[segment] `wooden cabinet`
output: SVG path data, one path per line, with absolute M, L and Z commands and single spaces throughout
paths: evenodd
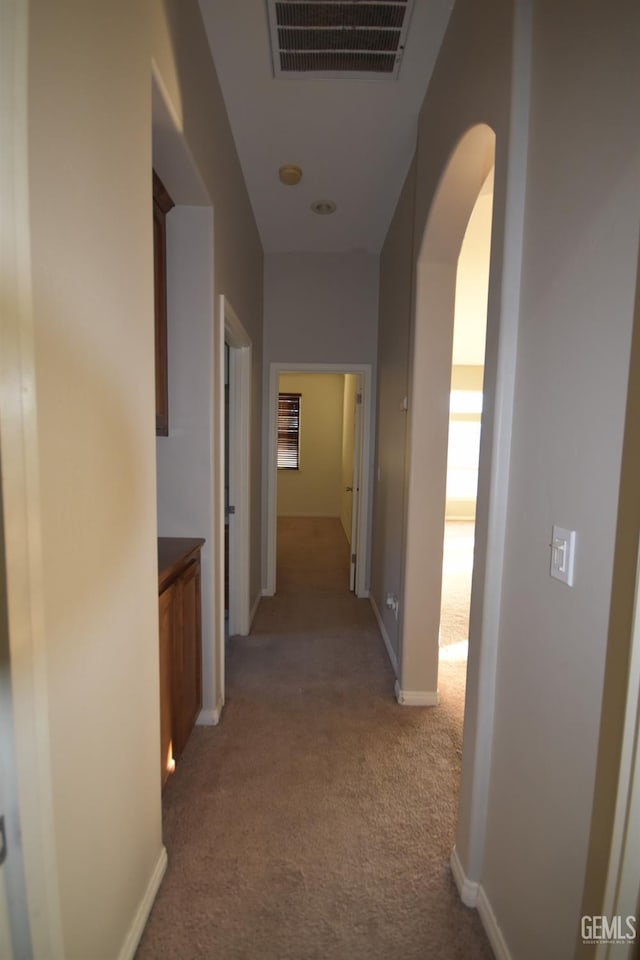
M 172 662 L 172 654 L 174 642 L 174 627 L 176 596 L 176 589 L 173 584 L 160 593 L 159 606 L 159 656 L 160 678 L 160 720 L 161 742 L 161 770 L 163 787 L 174 766 L 173 735 L 172 728 L 173 718 L 172 699 L 172 679 L 173 675 Z
M 174 204 L 158 175 L 153 171 L 153 234 L 154 256 L 154 297 L 155 319 L 155 387 L 156 409 L 156 435 L 167 436 L 169 419 L 168 386 L 167 325 L 166 215 L 173 208 Z
M 200 550 L 204 540 L 197 538 L 159 538 L 158 543 L 159 587 L 159 634 L 161 759 L 161 770 L 163 787 L 185 747 L 202 705 L 201 685 L 201 619 Z

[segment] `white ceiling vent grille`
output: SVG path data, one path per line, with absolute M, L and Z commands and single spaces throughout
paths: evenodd
M 348 79 L 397 79 L 414 0 L 271 0 L 267 0 L 274 71 L 275 77 L 306 77 Z

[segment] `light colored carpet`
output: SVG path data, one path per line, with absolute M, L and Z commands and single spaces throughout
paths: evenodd
M 454 835 L 461 743 L 460 677 L 465 665 L 443 663 L 442 704 L 439 708 L 401 708 L 393 699 L 393 675 L 368 602 L 357 599 L 346 590 L 347 552 L 339 521 L 304 521 L 279 523 L 278 597 L 262 600 L 251 637 L 231 639 L 227 667 L 227 702 L 219 728 L 196 728 L 164 796 L 164 832 L 170 864 L 137 954 L 138 960 L 483 960 L 492 956 L 477 914 L 460 903 L 448 866 Z

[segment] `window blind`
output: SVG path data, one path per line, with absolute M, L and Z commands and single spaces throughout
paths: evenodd
M 277 465 L 278 469 L 299 469 L 300 405 L 301 394 L 280 393 L 278 397 L 278 438 Z

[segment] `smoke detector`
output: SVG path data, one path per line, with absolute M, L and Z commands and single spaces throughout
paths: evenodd
M 294 186 L 298 184 L 302 177 L 302 171 L 299 166 L 292 164 L 287 164 L 280 167 L 278 173 L 280 181 L 287 186 Z

